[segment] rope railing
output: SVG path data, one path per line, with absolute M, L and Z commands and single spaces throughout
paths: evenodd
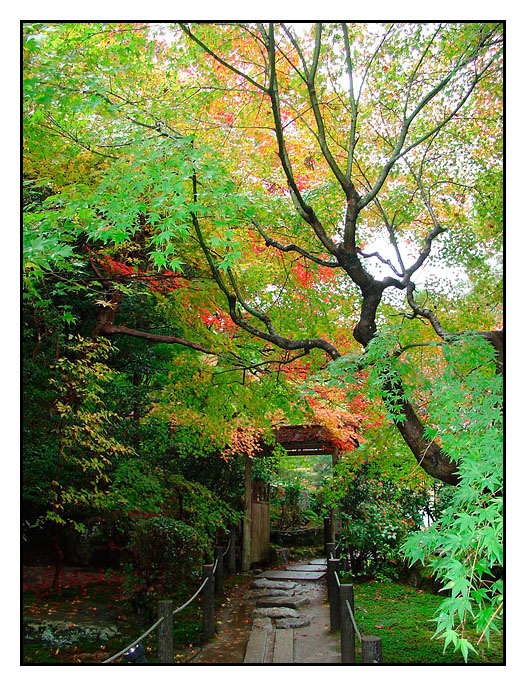
M 191 598 L 182 605 L 174 610 L 173 609 L 172 615 L 174 615 L 181 611 L 191 604 L 193 601 L 199 594 L 210 580 L 210 577 L 206 577 L 200 586 Z
M 121 657 L 139 645 L 147 636 L 160 627 L 159 636 L 159 662 L 168 663 L 173 662 L 173 617 L 191 604 L 203 590 L 202 612 L 203 618 L 203 634 L 205 638 L 209 638 L 215 634 L 215 624 L 213 600 L 215 591 L 218 595 L 223 595 L 223 557 L 228 551 L 230 542 L 225 551 L 218 547 L 214 548 L 215 560 L 213 565 L 203 565 L 203 581 L 193 595 L 184 603 L 176 609 L 172 609 L 173 601 L 169 600 L 158 602 L 159 617 L 156 622 L 137 638 L 117 653 L 103 661 L 102 664 L 108 664 Z
M 345 600 L 345 604 L 349 613 L 350 618 L 353 624 L 355 632 L 357 636 L 361 644 L 362 642 L 362 637 L 357 625 L 356 622 L 352 609 L 348 600 Z
M 227 546 L 223 553 L 223 558 L 227 554 L 230 548 L 232 542 L 232 538 L 229 538 L 229 541 Z

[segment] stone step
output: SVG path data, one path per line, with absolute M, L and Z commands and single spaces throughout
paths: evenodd
M 322 572 L 326 572 L 326 564 L 321 565 L 305 564 L 292 564 L 287 566 L 286 571 L 298 571 L 317 572 L 321 571 Z
M 256 588 L 266 588 L 286 590 L 291 590 L 295 589 L 298 585 L 297 583 L 284 581 L 278 581 L 273 579 L 263 578 L 258 578 L 251 582 L 251 587 Z
M 287 590 L 272 588 L 265 588 L 261 589 L 257 589 L 252 592 L 252 596 L 256 598 L 273 597 L 290 597 L 294 595 L 295 591 L 293 590 Z
M 269 596 L 271 597 L 263 597 L 258 599 L 256 603 L 257 607 L 288 607 L 296 610 L 304 605 L 308 604 L 311 601 L 305 596 L 281 597 Z
M 273 664 L 292 664 L 294 656 L 294 629 L 276 629 L 274 645 Z
M 270 617 L 262 617 L 254 620 L 245 653 L 244 664 L 263 664 L 269 662 L 272 649 L 274 631 Z
M 297 610 L 287 607 L 266 607 L 262 608 L 256 608 L 253 612 L 253 617 L 256 618 L 262 617 L 275 619 L 282 618 L 298 618 L 299 614 Z
M 260 575 L 266 580 L 276 580 L 276 579 L 296 581 L 315 581 L 320 579 L 325 575 L 325 571 L 314 571 L 274 570 L 269 570 L 271 571 L 264 572 Z

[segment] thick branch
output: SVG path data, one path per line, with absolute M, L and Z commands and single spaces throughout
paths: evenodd
M 410 403 L 404 398 L 402 383 L 398 380 L 389 379 L 384 382 L 384 390 L 388 392 L 391 398 L 398 399 L 400 409 L 404 418 L 394 423 L 421 467 L 430 475 L 446 483 L 453 485 L 458 484 L 457 464 L 447 456 L 438 444 L 425 437 L 425 428 Z
M 113 334 L 121 334 L 138 338 L 152 342 L 174 344 L 185 346 L 200 352 L 216 356 L 219 354 L 215 351 L 211 350 L 201 345 L 180 337 L 175 336 L 163 335 L 132 329 L 124 325 L 115 326 L 111 324 L 107 324 L 101 333 L 110 335 Z
M 321 113 L 315 85 L 315 78 L 318 65 L 321 43 L 321 35 L 322 31 L 321 24 L 316 24 L 316 40 L 313 61 L 307 83 L 309 97 L 316 123 L 318 134 L 317 138 L 322 152 L 330 168 L 343 190 L 347 199 L 354 198 L 355 202 L 359 199 L 353 184 L 340 168 L 333 156 L 327 144 L 325 129 L 325 125 Z
M 229 313 L 232 319 L 239 327 L 258 338 L 265 340 L 285 350 L 299 350 L 303 349 L 308 351 L 315 348 L 322 349 L 334 359 L 341 356 L 340 352 L 330 343 L 324 339 L 319 338 L 303 339 L 291 339 L 280 335 L 275 332 L 270 319 L 267 315 L 260 313 L 256 315 L 267 327 L 268 331 L 263 331 L 248 322 L 237 309 L 238 302 L 243 306 L 243 301 L 239 301 L 237 294 L 230 291 L 217 266 L 203 236 L 197 215 L 192 212 L 192 220 L 198 241 L 209 265 L 212 276 L 220 289 L 226 296 L 229 308 Z M 197 200 L 197 179 L 194 173 L 193 178 L 193 186 L 194 200 Z M 253 314 L 250 309 L 245 307 L 246 311 Z
M 336 247 L 327 234 L 323 226 L 316 215 L 312 207 L 305 202 L 297 186 L 288 153 L 286 148 L 281 117 L 278 84 L 276 70 L 274 29 L 273 24 L 269 24 L 269 41 L 268 52 L 270 68 L 270 82 L 268 92 L 270 96 L 272 112 L 275 126 L 276 137 L 278 145 L 278 153 L 290 190 L 292 199 L 297 210 L 301 217 L 311 226 L 321 242 L 328 252 L 334 255 L 336 254 Z
M 351 178 L 354 154 L 354 150 L 357 142 L 356 133 L 358 113 L 357 103 L 355 99 L 353 77 L 353 69 L 347 24 L 343 23 L 342 25 L 345 49 L 345 54 L 347 69 L 349 80 L 349 99 L 352 113 L 351 126 L 349 137 L 349 146 L 346 173 L 347 178 Z

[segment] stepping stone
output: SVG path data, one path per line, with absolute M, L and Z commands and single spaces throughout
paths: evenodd
M 275 664 L 292 664 L 294 651 L 293 634 L 294 634 L 293 629 L 277 629 L 275 634 L 274 653 L 272 662 Z
M 257 589 L 252 592 L 252 596 L 258 598 L 262 598 L 271 596 L 275 598 L 278 597 L 290 597 L 294 595 L 294 590 L 284 590 L 277 588 L 266 588 L 262 589 Z
M 287 571 L 297 571 L 316 572 L 314 571 L 321 572 L 326 572 L 326 565 L 299 564 L 297 565 L 291 565 L 287 566 Z
M 298 584 L 290 582 L 282 581 L 270 580 L 266 578 L 259 578 L 251 582 L 251 587 L 256 588 L 266 588 L 286 590 L 291 590 L 296 588 Z
M 290 570 L 292 571 L 280 570 L 271 570 L 264 573 L 265 579 L 285 579 L 299 581 L 315 581 L 320 579 L 325 575 L 325 571 L 298 571 Z
M 288 607 L 296 610 L 300 607 L 309 603 L 311 601 L 304 596 L 295 596 L 290 598 L 284 597 L 268 597 L 258 599 L 256 605 L 259 607 Z
M 310 565 L 317 565 L 326 566 L 327 562 L 326 558 L 318 558 L 311 560 L 307 563 Z
M 285 607 L 268 607 L 266 608 L 256 608 L 253 612 L 253 617 L 256 618 L 263 617 L 276 619 L 283 618 L 298 618 L 299 616 L 297 610 L 291 608 Z
M 273 631 L 272 623 L 269 617 L 263 617 L 254 620 L 247 646 L 244 659 L 244 663 L 251 664 L 262 664 L 269 661 L 269 656 Z
M 310 625 L 311 621 L 305 618 L 299 617 L 297 618 L 277 618 L 275 624 L 277 629 L 287 629 L 298 628 Z

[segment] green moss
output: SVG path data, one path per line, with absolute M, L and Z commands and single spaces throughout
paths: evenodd
M 439 596 L 394 583 L 369 582 L 354 585 L 355 615 L 360 632 L 364 635 L 374 635 L 382 638 L 382 662 L 390 664 L 463 664 L 464 660 L 460 652 L 455 652 L 449 645 L 444 654 L 443 641 L 433 638 L 435 624 L 431 621 L 441 600 Z M 467 626 L 467 638 L 477 647 L 478 655 L 469 659 L 470 664 L 503 664 L 502 635 L 494 637 L 489 648 L 484 640 L 476 646 L 478 638 L 472 627 Z

